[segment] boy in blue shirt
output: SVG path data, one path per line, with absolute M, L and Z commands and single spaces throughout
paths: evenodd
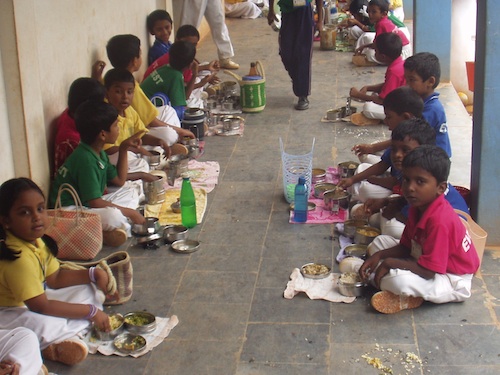
M 172 19 L 169 13 L 164 10 L 156 10 L 149 14 L 146 21 L 148 32 L 156 38 L 148 53 L 148 65 L 150 65 L 157 59 L 166 53 L 168 53 L 172 44 L 169 40 L 172 30 Z
M 436 133 L 436 145 L 440 147 L 451 157 L 452 153 L 451 146 L 448 134 L 448 130 L 444 108 L 439 99 L 439 93 L 434 91 L 438 85 L 440 80 L 440 68 L 439 59 L 434 54 L 427 52 L 422 52 L 410 57 L 406 59 L 404 65 L 406 84 L 414 90 L 420 95 L 424 102 L 423 118 L 429 123 Z

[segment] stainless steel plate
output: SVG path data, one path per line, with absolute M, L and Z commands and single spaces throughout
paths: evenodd
M 329 276 L 331 272 L 331 268 L 323 264 L 313 263 L 308 263 L 303 265 L 300 269 L 301 272 L 304 277 L 314 279 L 320 279 L 325 278 Z
M 116 337 L 113 342 L 117 350 L 123 353 L 128 354 L 134 354 L 140 352 L 146 348 L 146 339 L 140 335 L 136 335 L 128 333 L 124 333 Z

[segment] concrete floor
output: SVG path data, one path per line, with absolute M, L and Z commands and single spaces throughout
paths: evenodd
M 314 261 L 329 264 L 338 272 L 335 260 L 339 247 L 330 225 L 292 225 L 288 223 L 288 206 L 283 196 L 279 137 L 283 139 L 287 152 L 294 153 L 307 152 L 315 136 L 314 167 L 325 168 L 355 157 L 349 150 L 355 143 L 376 141 L 390 137 L 386 126 L 357 127 L 347 123 L 320 123 L 328 109 L 344 105 L 349 88 L 382 81 L 385 67 L 357 68 L 350 64 L 350 54 L 319 50 L 319 42 L 315 43 L 311 105 L 308 111 L 296 111 L 290 82 L 278 55 L 277 35 L 264 20 L 227 20 L 241 75 L 247 74 L 250 62 L 259 59 L 265 67 L 267 82 L 267 108 L 260 114 L 245 114 L 246 125 L 243 137 L 206 137 L 205 154 L 198 160 L 220 162 L 219 185 L 208 196 L 208 207 L 202 224 L 191 230 L 190 237 L 199 238 L 201 250 L 188 256 L 174 253 L 164 246 L 156 250 L 145 250 L 130 243 L 124 246 L 132 257 L 134 272 L 134 297 L 129 303 L 105 310 L 123 312 L 146 309 L 158 316 L 178 315 L 179 323 L 166 340 L 151 352 L 137 359 L 90 355 L 86 361 L 72 368 L 51 362 L 46 363 L 50 371 L 59 374 L 177 374 L 181 375 L 320 374 L 380 374 L 361 356 L 378 357 L 397 374 L 500 374 L 499 275 L 496 252 L 485 252 L 480 276 L 473 279 L 473 296 L 466 303 L 439 305 L 426 303 L 418 309 L 393 315 L 379 314 L 370 307 L 369 296 L 359 298 L 351 304 L 311 300 L 301 293 L 291 300 L 282 298 L 291 270 L 307 262 Z M 440 89 L 447 110 L 454 155 L 451 183 L 469 187 L 471 124 L 458 98 L 449 84 Z M 199 45 L 198 59 L 209 60 L 217 54 L 209 37 Z M 405 359 L 405 353 L 415 353 L 423 363 Z M 116 249 L 105 248 L 102 256 Z M 229 76 L 219 74 L 225 81 Z

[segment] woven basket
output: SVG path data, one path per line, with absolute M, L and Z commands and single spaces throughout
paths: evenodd
M 280 145 L 282 160 L 283 183 L 285 199 L 291 204 L 294 200 L 295 185 L 298 183 L 299 176 L 304 176 L 307 184 L 307 196 L 309 197 L 311 190 L 313 153 L 315 142 L 315 138 L 313 138 L 312 145 L 310 152 L 302 155 L 293 155 L 285 152 L 282 140 L 280 137 Z

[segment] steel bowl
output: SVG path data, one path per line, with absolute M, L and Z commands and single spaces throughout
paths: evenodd
M 115 348 L 119 351 L 126 354 L 133 354 L 138 353 L 146 348 L 146 339 L 142 336 L 129 333 L 124 333 L 117 336 L 113 341 Z
M 368 224 L 369 223 L 365 220 L 359 219 L 349 219 L 351 220 L 346 220 L 344 223 L 344 229 L 343 231 L 345 235 L 351 238 L 353 238 L 355 234 L 357 228 L 360 227 L 367 226 Z
M 145 223 L 143 224 L 133 224 L 132 230 L 133 234 L 141 236 L 156 234 L 160 230 L 161 226 L 158 218 L 151 217 L 147 217 Z
M 189 229 L 184 226 L 180 225 L 170 225 L 165 227 L 163 232 L 163 236 L 165 243 L 170 244 L 174 242 L 179 240 L 183 240 L 187 239 L 188 234 L 188 230 Z
M 144 334 L 153 332 L 156 328 L 156 319 L 154 315 L 148 312 L 144 311 L 140 311 L 136 312 L 131 312 L 124 315 L 124 319 L 125 327 L 130 333 L 137 334 Z
M 349 257 L 365 258 L 367 254 L 367 245 L 353 244 L 354 245 L 349 245 L 345 247 L 344 252 L 345 255 Z
M 148 163 L 150 167 L 155 167 L 159 165 L 161 160 L 161 156 L 160 152 L 152 150 L 148 152 L 152 155 L 143 155 L 142 158 L 146 160 Z
M 325 192 L 336 188 L 336 185 L 331 183 L 321 182 L 322 183 L 315 184 L 314 187 L 314 197 L 320 199 L 322 199 Z
M 364 226 L 366 227 L 358 227 L 354 236 L 354 240 L 355 244 L 365 245 L 369 245 L 372 242 L 374 238 L 381 234 L 380 230 L 376 228 L 368 226 Z
M 105 332 L 100 330 L 96 327 L 94 327 L 94 331 L 95 335 L 99 340 L 104 341 L 111 341 L 123 331 L 124 327 L 124 317 L 118 313 L 109 315 L 110 322 L 113 329 L 109 332 Z
M 179 253 L 183 253 L 185 254 L 194 252 L 198 250 L 199 250 L 200 244 L 198 241 L 194 240 L 185 239 L 183 240 L 179 240 L 172 243 L 171 246 L 172 250 Z
M 323 198 L 325 206 L 325 210 L 333 212 L 339 212 L 340 209 L 347 210 L 349 206 L 350 196 L 348 192 L 341 188 L 335 188 L 337 189 L 327 191 L 324 193 Z
M 325 182 L 326 178 L 326 171 L 325 169 L 317 168 L 313 168 L 312 171 L 312 184 L 314 185 Z
M 343 295 L 349 297 L 355 297 L 362 296 L 366 288 L 366 284 L 362 282 L 350 283 L 346 283 L 339 280 L 338 283 L 339 292 Z
M 342 178 L 348 178 L 354 176 L 354 174 L 359 164 L 358 162 L 351 161 L 347 161 L 338 164 L 339 170 Z

